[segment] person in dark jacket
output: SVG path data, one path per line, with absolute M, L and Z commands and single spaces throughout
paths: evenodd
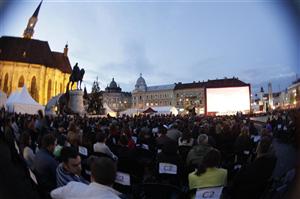
M 38 178 L 38 183 L 40 184 L 44 191 L 49 192 L 53 189 L 56 188 L 56 169 L 58 165 L 58 163 L 54 158 L 54 157 L 53 153 L 55 148 L 56 142 L 56 138 L 51 134 L 46 134 L 42 139 L 42 147 L 37 153 L 33 162 L 34 168 Z
M 197 140 L 198 144 L 199 145 L 195 145 L 189 152 L 187 156 L 186 162 L 188 170 L 193 172 L 196 167 L 197 169 L 197 165 L 202 164 L 202 161 L 204 157 L 209 151 L 213 149 L 208 143 L 208 137 L 206 134 L 202 134 L 200 135 L 199 135 Z
M 162 125 L 159 129 L 159 136 L 156 140 L 157 147 L 161 150 L 163 146 L 175 145 L 173 144 L 177 145 L 177 141 L 175 141 L 167 136 L 167 128 L 163 126 Z
M 240 198 L 248 199 L 259 198 L 265 189 L 272 174 L 275 167 L 277 158 L 271 151 L 271 146 L 272 140 L 268 137 L 263 137 L 260 142 L 257 149 L 257 156 L 255 160 L 246 167 L 241 169 L 237 174 L 234 179 L 233 184 L 233 198 L 239 199 Z

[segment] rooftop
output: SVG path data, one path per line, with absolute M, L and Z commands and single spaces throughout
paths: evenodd
M 53 68 L 58 69 L 66 73 L 71 73 L 72 69 L 68 57 L 63 55 L 63 53 L 56 52 L 52 52 L 47 41 L 43 41 L 34 39 L 27 39 L 18 37 L 2 36 L 0 39 L 0 60 L 5 61 L 24 62 L 22 63 L 38 64 Z
M 154 91 L 169 90 L 173 90 L 175 88 L 175 84 L 169 84 L 167 85 L 150 86 L 148 87 L 147 88 L 148 93 L 150 91 Z

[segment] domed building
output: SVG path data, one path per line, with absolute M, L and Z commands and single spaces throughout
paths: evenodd
M 113 110 L 113 111 L 120 112 L 129 108 L 131 108 L 131 102 L 132 96 L 130 92 L 122 92 L 122 89 L 117 84 L 113 77 L 112 80 L 109 85 L 105 88 L 105 91 L 103 91 L 103 104 L 107 104 L 109 108 Z
M 169 106 L 173 106 L 174 102 L 173 103 L 174 96 L 173 98 L 174 92 L 173 92 L 175 85 L 175 84 L 162 85 L 154 86 L 150 86 L 148 87 L 145 80 L 142 76 L 140 73 L 140 77 L 136 80 L 135 88 L 132 93 L 132 108 L 143 109 L 147 108 L 148 107 Z
M 35 39 L 32 39 L 34 32 L 34 28 L 38 19 L 38 15 L 42 2 L 42 0 L 29 20 L 26 29 L 24 30 L 23 37 L 18 37 L 4 36 L 0 37 L 0 89 L 8 95 L 21 88 L 25 84 L 32 97 L 41 104 L 45 105 L 50 98 L 60 93 L 64 92 L 69 79 L 69 77 L 72 71 L 70 62 L 68 56 L 68 46 L 66 45 L 62 53 L 52 51 L 47 41 L 43 41 Z
M 113 78 L 110 84 L 105 89 L 106 92 L 110 93 L 114 93 L 121 92 L 122 89 L 118 86 L 117 85 L 117 84 L 114 79 L 115 78 Z
M 147 85 L 145 79 L 143 78 L 141 73 L 140 72 L 140 76 L 137 80 L 135 86 L 135 90 L 132 92 L 146 92 L 147 90 Z

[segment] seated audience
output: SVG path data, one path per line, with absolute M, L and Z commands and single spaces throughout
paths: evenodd
M 205 156 L 202 163 L 198 166 L 197 170 L 189 174 L 188 178 L 189 180 L 189 188 L 190 190 L 199 188 L 212 187 L 221 186 L 225 186 L 227 183 L 227 171 L 226 169 L 218 168 L 220 164 L 221 159 L 221 155 L 219 151 L 215 149 L 211 149 Z
M 62 161 L 62 163 L 57 167 L 56 171 L 56 175 L 57 185 L 58 187 L 66 185 L 68 182 L 73 181 L 81 182 L 87 184 L 89 183 L 81 177 L 81 159 L 76 149 L 75 149 L 71 147 L 63 147 L 61 151 L 60 157 Z
M 114 162 L 110 159 L 105 157 L 102 157 L 95 159 L 91 166 L 91 184 L 87 185 L 83 183 L 74 181 L 69 183 L 66 185 L 56 189 L 51 192 L 51 197 L 54 199 L 69 199 L 74 198 L 95 199 L 99 198 L 108 199 L 120 199 L 120 193 L 113 189 L 112 186 L 114 182 L 116 175 L 116 166 Z
M 276 157 L 271 149 L 272 143 L 270 137 L 263 137 L 257 147 L 257 156 L 255 160 L 246 167 L 241 169 L 237 174 L 233 182 L 233 198 L 260 198 L 260 196 L 263 192 L 268 184 L 269 179 L 270 179 L 276 164 Z
M 32 142 L 30 134 L 27 132 L 23 132 L 20 138 L 20 144 L 22 152 L 23 157 L 26 162 L 27 166 L 32 169 L 33 169 L 33 161 L 35 157 L 35 155 L 33 151 L 30 147 Z
M 56 169 L 58 165 L 58 163 L 54 158 L 54 157 L 53 153 L 55 148 L 56 142 L 56 138 L 51 134 L 46 134 L 42 139 L 42 146 L 41 148 L 37 153 L 33 162 L 33 165 L 38 177 L 38 181 L 42 188 L 46 191 L 50 191 L 55 188 L 56 188 Z
M 93 148 L 94 152 L 98 152 L 103 153 L 107 155 L 115 160 L 119 159 L 118 158 L 115 154 L 113 154 L 109 147 L 105 144 L 106 140 L 106 135 L 104 133 L 100 132 L 99 131 L 96 135 L 96 141 L 97 141 L 93 146 Z
M 188 170 L 191 171 L 193 171 L 197 166 L 202 164 L 202 161 L 204 157 L 209 151 L 213 149 L 209 144 L 208 146 L 208 137 L 206 134 L 203 134 L 199 135 L 197 140 L 198 144 L 199 145 L 195 145 L 189 152 L 187 156 L 186 162 Z
M 163 146 L 174 145 L 174 144 L 177 145 L 177 139 L 176 141 L 167 136 L 167 128 L 165 126 L 161 126 L 159 129 L 159 136 L 160 137 L 156 138 L 156 143 L 158 148 L 161 149 L 162 149 Z
M 178 142 L 178 146 L 193 146 L 194 142 L 194 138 L 193 140 L 192 135 L 188 129 L 186 130 L 184 130 L 181 137 L 179 137 Z

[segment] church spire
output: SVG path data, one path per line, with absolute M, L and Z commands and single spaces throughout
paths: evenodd
M 26 28 L 24 31 L 23 36 L 24 38 L 31 39 L 33 35 L 34 31 L 34 28 L 36 24 L 38 19 L 38 15 L 41 5 L 43 1 L 43 0 L 39 3 L 39 4 L 35 11 L 29 20 Z

